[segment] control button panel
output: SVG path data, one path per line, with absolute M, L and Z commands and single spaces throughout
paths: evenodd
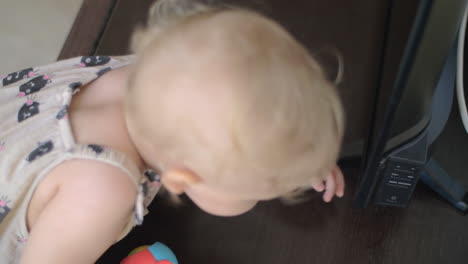
M 378 187 L 374 201 L 376 204 L 403 207 L 407 206 L 419 178 L 419 173 L 422 168 L 420 164 L 413 164 L 397 160 L 389 159 L 386 164 L 386 166 L 381 172 L 381 177 L 382 179 Z

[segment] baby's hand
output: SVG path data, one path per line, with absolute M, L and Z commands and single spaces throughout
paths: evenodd
M 344 193 L 345 183 L 343 175 L 341 169 L 337 166 L 324 178 L 324 182 L 322 182 L 313 186 L 312 187 L 318 192 L 320 192 L 325 191 L 323 195 L 323 200 L 326 202 L 330 202 L 333 198 L 335 195 L 339 197 L 343 197 Z

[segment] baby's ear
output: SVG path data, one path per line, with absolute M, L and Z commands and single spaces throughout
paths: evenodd
M 133 53 L 138 53 L 148 47 L 150 43 L 154 41 L 159 35 L 161 31 L 161 29 L 157 26 L 153 26 L 146 28 L 141 27 L 143 26 L 138 26 L 132 36 L 131 43 L 131 49 Z
M 193 184 L 200 183 L 201 179 L 198 175 L 193 172 L 189 170 L 176 168 L 177 169 L 169 169 L 163 173 L 161 179 L 162 183 L 167 190 L 172 193 L 177 195 L 181 194 L 185 192 L 186 188 Z

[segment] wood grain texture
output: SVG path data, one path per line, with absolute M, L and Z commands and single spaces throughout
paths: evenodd
M 99 43 L 103 31 L 108 21 L 109 16 L 112 11 L 115 4 L 116 0 L 101 0 L 97 1 L 93 0 L 83 0 L 83 3 L 78 13 L 74 23 L 59 55 L 58 59 L 65 59 L 77 56 L 88 55 L 94 54 L 95 50 Z
M 138 25 L 143 25 L 147 18 L 148 10 L 150 6 L 155 0 L 140 0 L 136 2 L 129 0 L 117 0 L 116 4 L 102 37 L 101 41 L 97 47 L 96 54 L 103 55 L 123 55 L 129 53 L 129 45 L 132 33 Z
M 311 194 L 311 200 L 295 206 L 287 206 L 278 201 L 264 202 L 245 215 L 232 218 L 220 218 L 205 214 L 188 201 L 181 207 L 173 206 L 160 198 L 152 206 L 143 226 L 136 228 L 129 236 L 109 250 L 98 263 L 116 263 L 134 248 L 157 241 L 164 242 L 175 251 L 181 263 L 201 264 L 210 263 L 237 264 L 242 263 L 281 264 L 288 263 L 365 264 L 448 263 L 461 264 L 466 263 L 468 238 L 467 218 L 459 214 L 425 187 L 418 186 L 414 199 L 408 209 L 382 208 L 352 209 L 351 202 L 357 170 L 347 169 L 348 186 L 346 197 L 329 204 L 322 203 L 318 194 Z

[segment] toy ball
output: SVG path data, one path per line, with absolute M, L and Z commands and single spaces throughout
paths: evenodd
M 122 260 L 120 264 L 179 264 L 176 257 L 172 250 L 162 243 L 157 242 L 150 246 L 142 246 L 135 249 L 129 254 L 129 256 Z

